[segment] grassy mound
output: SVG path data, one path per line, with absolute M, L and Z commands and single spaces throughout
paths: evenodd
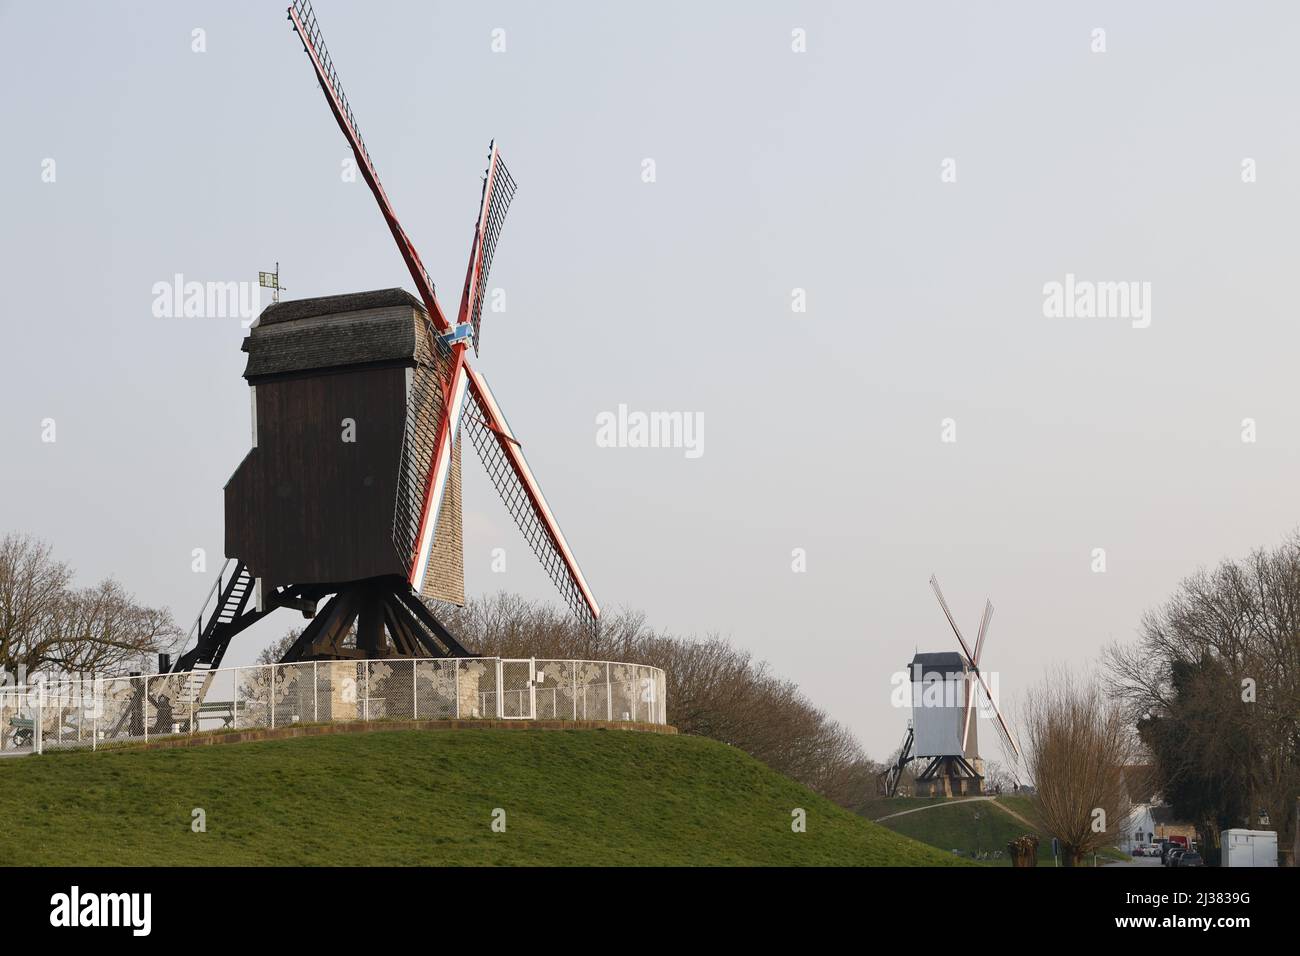
M 1002 851 L 1000 862 L 1010 865 L 1005 851 L 1007 843 L 1018 837 L 1036 830 L 995 805 L 995 801 L 952 801 L 882 820 L 880 824 L 896 832 L 947 851 L 958 850 L 963 856 L 972 857 L 982 853 L 991 857 L 995 851 Z M 1039 833 L 1039 865 L 1051 865 L 1051 839 Z M 903 805 L 889 811 L 894 813 L 913 808 Z M 909 801 L 925 807 L 931 801 Z
M 1031 797 L 1015 795 L 1001 795 L 992 800 L 929 798 L 881 798 L 868 805 L 869 814 L 890 830 L 950 853 L 955 850 L 964 858 L 975 858 L 981 855 L 995 865 L 1011 865 L 1005 846 L 1012 840 L 1029 833 L 1039 836 L 1038 866 L 1053 866 L 1052 839 L 1040 825 Z M 1100 854 L 1101 862 L 1126 859 L 1123 853 L 1109 848 Z M 1000 857 L 993 857 L 997 850 L 1002 852 Z
M 735 749 L 699 738 L 616 731 L 461 730 L 444 732 L 390 731 L 171 750 L 52 754 L 0 761 L 0 818 L 4 823 L 0 865 L 942 865 L 958 860 L 842 810 Z M 792 809 L 807 811 L 807 832 L 791 832 Z M 492 831 L 494 809 L 505 810 L 505 833 Z M 204 812 L 207 832 L 192 832 L 195 809 Z

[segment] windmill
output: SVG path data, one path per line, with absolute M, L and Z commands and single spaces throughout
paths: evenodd
M 208 598 L 213 611 L 206 621 L 202 612 L 190 636 L 195 640 L 170 670 L 189 674 L 184 689 L 200 698 L 233 637 L 280 606 L 298 609 L 309 621 L 283 661 L 472 656 L 428 609 L 421 596 L 464 603 L 460 481 L 461 434 L 467 432 L 490 478 L 522 533 L 574 613 L 594 629 L 601 611 L 485 378 L 470 363 L 469 346 L 478 354 L 486 285 L 502 224 L 516 187 L 494 141 L 489 148 L 469 258 L 455 321 L 444 310 L 418 253 L 394 212 L 358 127 L 308 0 L 296 0 L 287 12 L 335 119 L 345 136 L 415 285 L 418 299 L 398 288 L 275 303 L 265 309 L 243 343 L 253 409 L 253 447 L 225 487 L 227 563 Z
M 913 716 L 897 761 L 881 775 L 881 790 L 891 797 L 896 794 L 903 768 L 914 759 L 929 758 L 929 762 L 916 780 L 916 796 L 952 796 L 983 792 L 983 762 L 979 755 L 977 723 L 974 719 L 977 689 L 982 692 L 985 705 L 991 710 L 1004 749 L 1019 758 L 1020 750 L 993 698 L 993 694 L 979 666 L 994 606 L 986 601 L 973 649 L 968 645 L 945 600 L 936 577 L 932 576 L 929 582 L 960 646 L 960 652 L 917 652 L 911 663 Z

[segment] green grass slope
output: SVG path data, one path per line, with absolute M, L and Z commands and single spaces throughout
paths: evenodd
M 444 732 L 388 731 L 170 750 L 61 754 L 0 760 L 0 864 L 13 865 L 942 865 L 960 861 L 840 809 L 733 748 L 699 738 L 616 731 L 465 730 Z M 807 810 L 807 832 L 791 832 L 791 810 Z M 206 811 L 206 833 L 191 832 L 192 811 Z M 495 808 L 506 812 L 506 833 L 492 832 Z
M 974 858 L 981 852 L 991 855 L 994 851 L 1002 851 L 1002 857 L 987 860 L 993 865 L 1011 866 L 1005 845 L 1016 838 L 1032 832 L 1039 837 L 1038 866 L 1054 866 L 1051 837 L 1041 828 L 1032 799 L 1026 796 L 1001 795 L 992 801 L 936 798 L 882 798 L 871 805 L 872 816 L 877 818 L 890 814 L 903 814 L 881 820 L 879 825 L 944 851 L 958 850 L 964 858 Z M 1103 860 L 1125 859 L 1124 853 L 1108 849 L 1101 854 Z M 929 806 L 912 814 L 901 812 Z
M 1005 851 L 1008 842 L 1033 830 L 1024 823 L 995 806 L 993 801 L 950 801 L 943 804 L 883 820 L 879 824 L 895 832 L 946 851 L 959 850 L 966 857 L 1001 850 L 1003 855 L 999 862 L 1010 865 Z M 924 807 L 932 801 L 902 799 L 885 811 L 892 814 L 913 808 L 907 804 Z M 1051 863 L 1051 840 L 1040 835 L 1039 855 L 1041 863 Z

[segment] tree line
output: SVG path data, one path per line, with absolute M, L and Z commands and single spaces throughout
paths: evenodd
M 1294 842 L 1297 798 L 1300 794 L 1300 532 L 1292 532 L 1277 548 L 1253 550 L 1244 560 L 1225 560 L 1213 569 L 1202 569 L 1181 582 L 1171 597 L 1143 617 L 1136 641 L 1110 648 L 1106 658 L 1110 690 L 1153 762 L 1157 786 L 1178 817 L 1194 823 L 1214 846 L 1222 829 L 1237 827 L 1276 829 L 1282 848 Z
M 1158 794 L 1176 819 L 1196 826 L 1204 859 L 1218 863 L 1222 830 L 1236 828 L 1275 830 L 1284 856 L 1295 845 L 1300 784 L 1300 532 L 1293 532 L 1274 549 L 1256 548 L 1243 560 L 1226 559 L 1212 569 L 1200 569 L 1179 583 L 1170 597 L 1142 616 L 1135 639 L 1108 647 L 1097 672 L 1052 671 L 1029 693 L 1021 717 L 1027 768 L 1037 788 L 1035 804 L 1044 828 L 1059 840 L 1066 863 L 1079 863 L 1086 855 L 1116 841 L 1130 825 L 1133 808 Z
M 73 568 L 55 559 L 48 544 L 30 536 L 10 533 L 0 539 L 0 670 L 10 684 L 23 675 L 46 671 L 74 674 L 100 673 L 113 674 L 134 670 L 145 671 L 158 653 L 173 650 L 184 636 L 169 610 L 142 605 L 111 577 L 89 587 L 73 586 Z

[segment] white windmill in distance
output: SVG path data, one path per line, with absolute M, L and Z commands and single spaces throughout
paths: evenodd
M 898 760 L 885 775 L 884 788 L 887 795 L 895 795 L 903 768 L 914 759 L 930 758 L 926 768 L 916 779 L 916 796 L 960 796 L 983 792 L 984 766 L 979 753 L 977 727 L 973 720 L 978 686 L 993 717 L 1004 748 L 1018 760 L 1021 754 L 1012 732 L 998 709 L 992 691 L 979 666 L 994 606 L 987 600 L 973 649 L 968 645 L 943 596 L 936 577 L 929 581 L 962 652 L 917 652 L 911 662 L 913 719 Z

